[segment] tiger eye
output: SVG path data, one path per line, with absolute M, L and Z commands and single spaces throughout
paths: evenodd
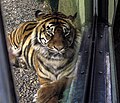
M 49 26 L 45 27 L 47 28 L 47 30 L 51 28 Z

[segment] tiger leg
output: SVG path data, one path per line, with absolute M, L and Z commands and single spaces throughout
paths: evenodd
M 16 51 L 18 50 L 14 50 L 10 47 L 9 46 L 8 50 L 10 62 L 13 67 L 27 68 L 27 65 L 23 57 L 19 55 L 20 50 Z M 14 54 L 14 52 L 15 52 L 15 53 Z
M 23 61 L 19 61 L 21 60 L 19 59 L 20 57 L 15 55 L 10 52 L 9 51 L 9 56 L 10 62 L 12 67 L 23 67 L 22 63 L 23 65 Z
M 22 57 L 20 57 L 16 56 L 16 57 L 12 59 L 10 57 L 11 65 L 14 67 L 27 69 L 25 68 L 29 68 L 28 67 L 26 63 Z
M 42 85 L 41 86 L 39 90 L 37 92 L 37 98 L 36 99 L 37 103 L 58 103 L 58 102 L 60 98 L 61 94 L 63 94 L 64 90 L 65 92 L 66 87 L 67 87 L 71 84 L 71 80 L 73 80 L 65 77 L 64 77 L 59 80 L 53 81 L 55 82 L 46 83 Z

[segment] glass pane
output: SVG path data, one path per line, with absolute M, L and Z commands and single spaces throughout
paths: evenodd
M 61 103 L 72 103 L 73 95 L 73 91 L 75 91 L 74 84 L 77 80 L 79 68 L 81 60 L 81 55 L 80 50 L 82 38 L 85 30 L 89 31 L 91 27 L 90 25 L 92 20 L 92 0 L 75 0 L 77 1 L 69 0 L 60 0 L 58 6 L 58 12 L 51 11 L 55 7 L 50 5 L 51 2 L 56 3 L 56 2 L 45 0 L 3 0 L 1 1 L 4 23 L 5 29 L 9 55 L 10 60 L 11 64 L 11 68 L 13 73 L 18 100 L 19 103 L 32 103 L 36 101 L 40 103 L 58 103 L 58 101 Z M 79 85 L 83 88 L 83 83 Z M 83 91 L 79 94 L 83 95 Z M 78 96 L 77 94 L 74 95 Z

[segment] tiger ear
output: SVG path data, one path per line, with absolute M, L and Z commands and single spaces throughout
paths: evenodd
M 36 20 L 39 21 L 41 20 L 43 15 L 46 15 L 42 12 L 44 11 L 39 10 L 38 9 L 35 13 Z
M 73 22 L 74 22 L 77 16 L 77 12 L 73 15 L 75 16 L 69 15 L 68 18 L 69 19 Z

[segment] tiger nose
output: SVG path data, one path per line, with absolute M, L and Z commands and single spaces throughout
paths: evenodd
M 61 45 L 57 46 L 54 46 L 54 47 L 57 51 L 61 51 L 64 50 L 64 47 Z

